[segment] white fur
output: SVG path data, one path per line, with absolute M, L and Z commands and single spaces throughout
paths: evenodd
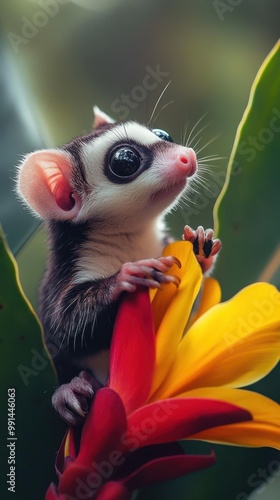
M 163 215 L 176 204 L 185 186 L 185 178 L 173 168 L 175 159 L 180 153 L 183 147 L 172 143 L 165 144 L 165 149 L 154 150 L 153 164 L 132 181 L 124 184 L 118 184 L 109 180 L 104 172 L 105 156 L 112 146 L 120 141 L 124 142 L 128 139 L 142 145 L 151 146 L 158 143 L 160 147 L 161 140 L 151 131 L 145 127 L 134 122 L 129 122 L 124 124 L 117 124 L 113 129 L 106 131 L 100 136 L 82 145 L 81 150 L 81 159 L 84 164 L 89 191 L 84 193 L 80 210 L 74 221 L 94 221 L 92 233 L 87 240 L 81 247 L 75 271 L 74 281 L 77 283 L 111 276 L 117 272 L 123 263 L 148 258 L 160 257 L 162 249 L 162 242 L 164 231 Z M 96 108 L 95 113 L 100 119 L 109 120 L 107 116 Z M 59 150 L 49 151 L 57 154 Z M 24 188 L 19 190 L 25 195 Z
M 131 182 L 124 184 L 117 184 L 109 180 L 104 173 L 104 167 L 106 152 L 117 142 L 124 141 L 128 138 L 146 146 L 162 142 L 159 138 L 145 127 L 133 122 L 128 122 L 125 126 L 121 124 L 106 132 L 101 136 L 82 146 L 82 158 L 85 168 L 87 180 L 91 190 L 84 201 L 81 211 L 76 219 L 102 221 L 92 230 L 92 234 L 80 249 L 80 256 L 76 266 L 74 281 L 80 283 L 89 280 L 94 280 L 111 276 L 118 272 L 122 264 L 148 258 L 155 258 L 160 256 L 163 248 L 162 243 L 164 232 L 163 216 L 178 200 L 186 182 L 184 174 L 176 172 L 173 167 L 177 156 L 182 152 L 182 147 L 172 143 L 163 149 L 159 147 L 154 156 L 152 165 Z
M 176 198 L 180 191 L 174 193 L 171 188 L 175 183 L 177 174 L 170 167 L 170 154 L 166 151 L 159 150 L 151 167 L 141 172 L 141 174 L 131 182 L 124 184 L 116 184 L 109 180 L 104 173 L 104 162 L 107 151 L 117 142 L 124 141 L 128 138 L 148 147 L 162 141 L 152 132 L 145 127 L 134 122 L 120 124 L 105 133 L 101 136 L 82 146 L 82 160 L 85 166 L 87 180 L 91 190 L 83 201 L 82 208 L 76 221 L 84 221 L 94 218 L 106 221 L 111 220 L 112 225 L 127 225 L 133 223 L 134 228 L 146 218 L 150 220 L 156 218 L 176 203 Z M 169 148 L 175 153 L 180 146 L 170 143 Z M 153 195 L 162 190 L 162 196 L 153 201 Z
M 96 105 L 93 107 L 94 117 L 94 127 L 98 127 L 99 126 L 106 123 L 114 123 L 114 120 L 110 117 L 97 106 Z
M 153 133 L 145 127 L 134 122 L 130 122 L 125 124 L 120 124 L 111 130 L 109 130 L 99 137 L 94 139 L 83 146 L 83 160 L 86 167 L 87 177 L 90 184 L 94 186 L 99 181 L 99 173 L 103 171 L 104 159 L 109 148 L 111 148 L 114 143 L 121 140 L 125 141 L 128 138 L 144 145 L 149 146 L 159 141 L 159 138 Z M 93 158 L 95 162 L 94 167 L 92 164 Z
M 151 222 L 138 233 L 134 231 L 132 225 L 129 233 L 129 228 L 123 228 L 126 234 L 106 228 L 102 231 L 92 232 L 92 241 L 90 239 L 82 247 L 80 253 L 80 257 L 76 267 L 74 282 L 79 283 L 89 280 L 94 280 L 111 276 L 118 271 L 123 263 L 135 261 L 147 258 L 155 258 L 160 256 L 163 248 L 162 243 L 164 223 L 160 219 Z

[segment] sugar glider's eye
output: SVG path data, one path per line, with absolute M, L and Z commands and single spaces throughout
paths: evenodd
M 116 176 L 125 178 L 134 175 L 139 169 L 141 165 L 141 160 L 140 156 L 137 151 L 131 148 L 127 147 L 121 147 L 113 153 L 110 159 L 110 163 L 109 167 L 111 172 Z
M 154 129 L 152 130 L 155 135 L 156 135 L 161 139 L 169 142 L 173 142 L 173 140 L 169 134 L 165 131 L 160 129 Z

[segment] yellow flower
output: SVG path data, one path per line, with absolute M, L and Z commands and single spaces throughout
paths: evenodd
M 259 283 L 246 287 L 229 301 L 220 304 L 221 293 L 217 281 L 211 278 L 205 280 L 199 305 L 193 314 L 193 306 L 200 289 L 203 277 L 189 242 L 176 242 L 165 248 L 164 255 L 175 255 L 182 264 L 181 268 L 170 268 L 170 273 L 179 275 L 181 282 L 178 289 L 170 284 L 150 293 L 152 304 L 145 288 L 124 296 L 115 324 L 110 356 L 108 385 L 97 392 L 82 431 L 75 435 L 76 428 L 69 430 L 57 456 L 56 468 L 60 476 L 58 489 L 52 484 L 47 491 L 46 500 L 62 499 L 83 487 L 89 498 L 125 500 L 131 498 L 133 490 L 161 479 L 173 478 L 210 465 L 214 462 L 214 455 L 189 457 L 173 442 L 182 439 L 196 439 L 248 446 L 268 446 L 280 449 L 280 405 L 262 395 L 238 388 L 257 381 L 269 373 L 278 362 L 280 349 L 280 293 L 271 284 Z M 118 464 L 111 459 L 118 453 Z M 100 464 L 106 465 L 106 475 Z
M 191 438 L 248 446 L 267 446 L 280 449 L 280 405 L 265 396 L 239 387 L 247 386 L 261 379 L 271 371 L 278 362 L 280 350 L 280 293 L 273 285 L 266 283 L 256 283 L 243 289 L 229 301 L 220 304 L 220 286 L 214 278 L 206 278 L 199 306 L 194 316 L 189 318 L 202 281 L 202 274 L 194 256 L 191 244 L 186 242 L 176 242 L 165 248 L 164 255 L 174 255 L 181 261 L 182 269 L 173 268 L 169 272 L 180 276 L 182 281 L 178 290 L 170 285 L 151 293 L 152 304 L 156 328 L 156 364 L 149 402 L 170 398 L 210 398 L 231 403 L 247 410 L 252 414 L 253 420 L 212 428 L 196 434 Z

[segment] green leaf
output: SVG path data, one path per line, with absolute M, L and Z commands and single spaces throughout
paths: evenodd
M 41 326 L 31 306 L 25 297 L 19 282 L 17 265 L 5 242 L 4 235 L 0 232 L 0 339 L 1 407 L 0 425 L 2 442 L 1 449 L 1 467 L 2 481 L 0 487 L 0 498 L 7 498 L 10 493 L 6 480 L 11 466 L 15 466 L 16 486 L 16 494 L 13 498 L 43 498 L 48 484 L 55 478 L 54 463 L 55 453 L 58 449 L 63 431 L 62 424 L 51 407 L 51 396 L 57 383 L 53 366 L 43 344 Z M 14 410 L 10 416 L 15 417 L 15 421 L 11 420 L 8 429 L 8 400 L 10 393 L 10 404 L 15 404 Z M 13 442 L 15 449 L 15 465 L 13 461 L 13 447 L 6 447 Z M 15 399 L 13 399 L 13 392 L 8 389 L 15 389 Z M 10 454 L 10 465 L 8 462 Z
M 221 283 L 224 297 L 230 297 L 244 286 L 259 279 L 265 279 L 280 285 L 280 268 L 279 198 L 280 184 L 280 43 L 278 43 L 267 57 L 259 71 L 252 88 L 248 105 L 238 128 L 229 164 L 226 183 L 215 207 L 215 229 L 223 243 L 223 249 L 217 263 L 215 273 Z M 180 478 L 175 481 L 154 485 L 139 491 L 138 500 L 151 500 L 156 497 L 166 500 L 170 498 L 200 500 L 211 500 L 215 498 L 233 500 L 248 498 L 255 487 L 266 484 L 261 474 L 268 471 L 270 464 L 278 460 L 279 452 L 273 449 L 233 447 L 186 441 L 184 447 L 188 453 L 209 453 L 213 447 L 218 461 L 213 468 L 200 471 L 196 474 Z M 280 365 L 270 375 L 250 388 L 279 402 L 279 383 Z M 254 137 L 257 141 L 255 149 L 250 143 Z
M 29 238 L 21 248 L 19 252 L 16 255 L 16 259 L 19 270 L 20 280 L 25 293 L 36 312 L 38 308 L 38 291 L 47 259 L 47 243 L 46 245 L 47 237 L 46 232 L 42 224 Z M 30 264 L 32 261 L 32 273 L 30 273 Z
M 216 204 L 216 229 L 223 243 L 223 249 L 217 264 L 216 273 L 226 297 L 231 296 L 244 286 L 255 281 L 270 281 L 280 285 L 279 278 L 280 251 L 279 214 L 280 169 L 280 42 L 278 42 L 265 60 L 258 73 L 252 88 L 248 104 L 238 129 L 230 159 L 226 183 L 224 188 Z

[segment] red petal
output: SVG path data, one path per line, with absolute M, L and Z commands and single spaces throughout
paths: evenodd
M 54 483 L 51 483 L 47 491 L 45 496 L 45 500 L 62 500 L 65 498 L 62 496 L 60 496 Z
M 78 446 L 80 439 L 80 429 L 71 427 L 69 428 L 64 436 L 56 457 L 55 466 L 57 475 L 60 477 L 64 470 L 66 466 L 66 462 L 65 460 L 67 456 L 73 460 L 76 458 Z
M 58 488 L 59 494 L 62 495 L 57 498 L 64 499 L 64 494 L 67 499 L 71 500 L 75 500 L 81 498 L 91 499 L 96 492 L 102 485 L 104 481 L 104 478 L 92 468 L 79 465 L 74 462 L 69 465 L 61 477 Z
M 169 443 L 163 443 L 145 447 L 139 448 L 135 451 L 126 454 L 124 463 L 116 470 L 116 474 L 114 480 L 122 481 L 126 481 L 136 473 L 140 469 L 147 464 L 156 460 L 168 457 L 182 456 L 186 456 L 185 452 L 181 445 L 177 442 L 173 442 Z
M 125 409 L 119 395 L 110 388 L 101 388 L 96 394 L 82 431 L 80 446 L 80 450 L 75 461 L 69 464 L 60 478 L 59 489 L 60 493 L 76 496 L 80 495 L 89 498 L 92 491 L 93 495 L 114 472 L 117 464 L 123 460 L 122 453 L 123 444 L 121 438 L 126 434 L 127 424 Z M 106 465 L 106 473 L 104 474 L 103 469 Z
M 94 498 L 94 499 L 99 500 L 130 500 L 133 492 L 126 487 L 122 482 L 112 481 L 107 483 L 102 487 Z
M 125 406 L 128 415 L 137 408 L 144 404 L 148 397 L 150 390 L 154 368 L 155 358 L 155 348 L 154 325 L 148 289 L 140 288 L 134 293 L 125 295 L 124 299 L 120 306 L 115 324 L 111 348 L 110 361 L 110 381 L 109 386 L 115 390 L 121 397 Z
M 66 498 L 75 500 L 80 498 L 93 499 L 111 500 L 130 499 L 131 495 L 131 491 L 126 487 L 122 481 L 110 481 L 106 482 L 106 480 L 111 478 L 113 469 L 108 461 L 97 463 L 97 468 L 92 469 L 81 466 L 75 464 L 71 465 L 71 478 L 69 475 L 70 466 L 62 477 L 59 486 L 59 491 L 62 495 L 61 497 L 57 497 L 58 500 Z M 47 500 L 56 500 L 56 497 L 53 499 L 51 497 Z
M 170 442 L 188 438 L 199 431 L 197 429 L 203 430 L 214 427 L 252 419 L 251 415 L 246 411 L 234 405 L 222 401 L 200 398 L 174 398 L 153 403 L 140 408 L 128 417 L 128 432 L 126 436 L 126 445 L 129 450 L 132 451 L 143 446 L 148 446 L 153 444 Z
M 118 394 L 111 389 L 106 387 L 97 391 L 82 431 L 80 446 L 80 450 L 76 460 L 76 464 L 88 466 L 95 462 L 99 462 L 108 458 L 110 452 L 122 449 L 121 438 L 125 433 L 127 428 L 127 420 L 124 406 Z
M 182 455 L 163 457 L 156 459 L 145 464 L 128 477 L 125 481 L 125 484 L 132 489 L 137 489 L 158 482 L 174 479 L 192 472 L 211 466 L 215 463 L 215 456 L 213 452 L 211 455 Z

